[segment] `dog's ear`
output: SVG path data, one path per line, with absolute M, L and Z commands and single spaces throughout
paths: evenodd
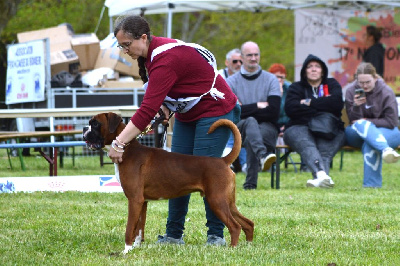
M 114 133 L 119 125 L 122 121 L 122 118 L 118 115 L 114 113 L 110 112 L 108 114 L 109 133 Z

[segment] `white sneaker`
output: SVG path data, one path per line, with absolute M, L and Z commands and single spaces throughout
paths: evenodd
M 334 185 L 334 183 L 331 177 L 326 174 L 326 173 L 321 171 L 317 173 L 317 178 L 308 180 L 306 184 L 307 187 L 313 187 L 328 188 L 332 188 Z
M 260 165 L 261 171 L 265 171 L 269 170 L 274 162 L 276 162 L 276 155 L 272 153 L 271 153 L 267 155 L 267 156 L 260 159 Z
M 383 150 L 382 155 L 383 160 L 387 163 L 395 163 L 399 160 L 400 156 L 396 151 L 389 147 Z

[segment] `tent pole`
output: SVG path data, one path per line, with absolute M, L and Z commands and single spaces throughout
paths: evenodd
M 110 33 L 113 33 L 114 29 L 113 31 L 114 24 L 113 26 L 113 21 L 112 17 L 109 17 L 109 27 Z
M 171 10 L 169 8 L 168 12 L 168 16 L 167 29 L 167 37 L 170 38 L 171 38 L 171 37 L 172 33 L 171 35 L 172 19 L 172 15 L 173 15 Z
M 172 22 L 173 14 L 173 10 L 175 7 L 175 5 L 171 3 L 169 3 L 168 6 L 168 13 L 167 30 L 167 37 L 170 38 L 172 37 Z

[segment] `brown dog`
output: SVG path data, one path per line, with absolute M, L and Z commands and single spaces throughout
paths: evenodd
M 162 149 L 143 146 L 136 139 L 132 140 L 123 153 L 123 162 L 118 165 L 120 182 L 128 201 L 128 219 L 126 227 L 124 253 L 139 245 L 144 239 L 144 230 L 146 218 L 147 201 L 174 198 L 186 195 L 193 192 L 197 192 L 206 197 L 212 211 L 227 227 L 231 236 L 231 246 L 237 246 L 241 229 L 243 229 L 247 241 L 253 241 L 254 223 L 239 212 L 235 204 L 235 175 L 230 168 L 231 163 L 237 158 L 241 147 L 241 137 L 238 129 L 230 120 L 222 119 L 215 122 L 208 131 L 210 135 L 218 126 L 227 126 L 232 130 L 234 138 L 234 146 L 231 152 L 225 157 L 219 158 L 185 155 L 166 151 Z M 121 117 L 113 113 L 102 113 L 93 117 L 89 122 L 89 126 L 84 128 L 83 135 L 89 148 L 97 150 L 109 145 L 118 136 L 125 126 Z

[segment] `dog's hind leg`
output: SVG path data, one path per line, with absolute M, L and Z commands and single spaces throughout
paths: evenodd
M 238 244 L 240 232 L 241 230 L 241 226 L 234 218 L 231 213 L 229 209 L 229 205 L 225 198 L 220 196 L 216 196 L 212 200 L 208 200 L 210 207 L 213 212 L 225 225 L 228 229 L 231 237 L 231 246 L 235 246 Z
M 249 242 L 253 241 L 254 229 L 254 222 L 247 218 L 242 215 L 238 210 L 235 201 L 236 203 L 236 191 L 235 187 L 233 187 L 228 196 L 229 206 L 230 211 L 235 220 L 239 223 L 246 236 L 246 241 L 250 241 Z
M 135 247 L 131 244 L 133 244 L 134 236 L 134 232 L 136 232 L 136 228 L 138 224 L 139 218 L 144 202 L 144 200 L 130 199 L 128 199 L 128 219 L 126 227 L 125 238 L 125 248 L 123 252 L 125 254 L 127 253 Z M 140 234 L 142 233 L 141 231 Z
M 234 202 L 233 201 L 230 205 L 230 210 L 235 220 L 241 225 L 242 229 L 244 232 L 246 237 L 246 241 L 250 242 L 253 241 L 254 229 L 254 222 L 247 218 L 242 215 L 238 210 Z

